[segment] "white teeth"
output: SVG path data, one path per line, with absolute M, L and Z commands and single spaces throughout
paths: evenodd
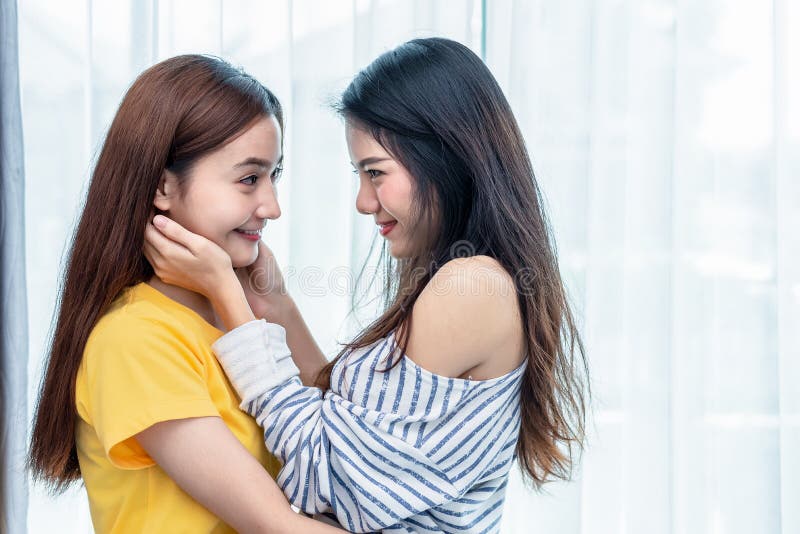
M 261 231 L 259 230 L 246 230 L 238 229 L 237 231 L 245 234 L 252 235 L 260 235 Z

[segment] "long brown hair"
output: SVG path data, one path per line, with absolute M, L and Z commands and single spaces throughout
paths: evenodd
M 389 273 L 385 286 L 387 307 L 381 316 L 363 331 L 321 372 L 316 384 L 328 390 L 332 365 L 355 349 L 365 347 L 395 331 L 400 358 L 409 340 L 411 311 L 422 290 L 441 267 L 453 258 L 487 254 L 498 261 L 514 279 L 525 333 L 527 364 L 521 386 L 521 424 L 516 453 L 521 469 L 536 487 L 553 478 L 569 478 L 576 456 L 585 442 L 585 418 L 589 399 L 588 372 L 584 351 L 560 274 L 553 240 L 525 143 L 509 105 L 498 84 L 482 61 L 469 48 L 445 38 L 415 39 L 380 56 L 355 77 L 344 93 L 337 108 L 347 121 L 366 130 L 409 170 L 415 181 L 415 198 L 412 208 L 418 222 L 419 249 L 412 257 L 392 261 L 384 248 L 381 260 Z M 393 355 L 390 368 L 400 360 Z
M 56 322 L 37 408 L 30 449 L 29 466 L 35 478 L 46 483 L 57 493 L 81 477 L 74 437 L 77 413 L 75 395 L 77 374 L 87 340 L 93 327 L 123 289 L 149 279 L 153 274 L 152 268 L 143 255 L 144 229 L 153 208 L 154 195 L 165 168 L 175 173 L 181 183 L 187 179 L 195 162 L 232 139 L 259 117 L 274 115 L 283 129 L 282 109 L 277 98 L 254 78 L 219 58 L 201 55 L 183 55 L 162 61 L 143 72 L 128 90 L 110 127 L 95 167 L 82 214 L 75 230 L 61 286 Z

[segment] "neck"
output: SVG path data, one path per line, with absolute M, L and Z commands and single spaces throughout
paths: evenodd
M 147 283 L 171 299 L 187 307 L 195 312 L 210 324 L 219 328 L 219 320 L 209 300 L 203 295 L 184 288 L 166 283 L 154 275 Z

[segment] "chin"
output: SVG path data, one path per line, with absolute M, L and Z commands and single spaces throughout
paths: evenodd
M 411 255 L 405 248 L 399 245 L 390 244 L 389 253 L 393 258 L 398 259 L 404 259 L 410 257 Z
M 255 263 L 255 257 L 253 257 L 243 261 L 232 261 L 232 266 L 234 269 L 247 267 Z
M 253 264 L 256 260 L 258 255 L 258 250 L 256 247 L 252 252 L 246 253 L 230 254 L 233 269 L 234 268 L 239 268 L 246 267 Z

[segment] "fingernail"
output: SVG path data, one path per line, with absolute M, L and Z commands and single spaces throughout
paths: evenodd
M 165 217 L 161 215 L 156 215 L 153 220 L 153 224 L 157 227 L 159 228 L 163 228 L 166 226 L 166 222 L 167 222 Z

